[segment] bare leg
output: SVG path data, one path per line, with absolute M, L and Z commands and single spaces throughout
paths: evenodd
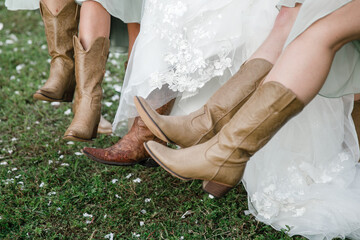
M 67 3 L 74 1 L 75 0 L 43 0 L 43 1 L 48 8 L 55 17 Z
M 140 24 L 138 23 L 129 23 L 127 24 L 129 40 L 128 60 L 131 54 L 134 43 L 140 31 Z
M 293 91 L 298 97 L 302 101 L 306 104 L 310 102 L 313 98 L 317 94 L 324 83 L 331 66 L 335 53 L 345 44 L 350 41 L 360 38 L 360 28 L 359 24 L 360 20 L 360 0 L 355 0 L 316 22 L 292 42 L 285 50 L 264 82 L 273 81 L 277 81 Z
M 86 51 L 90 47 L 92 43 L 96 38 L 101 37 L 109 38 L 110 30 L 110 14 L 103 8 L 101 4 L 93 1 L 87 1 L 82 4 L 80 13 L 79 36 L 80 41 Z
M 256 51 L 250 58 L 249 60 L 256 58 L 263 58 L 274 64 L 280 55 L 283 49 L 286 40 L 296 19 L 296 18 L 302 4 L 297 4 L 295 8 L 282 7 L 276 19 L 273 27 L 270 33 L 264 42 Z

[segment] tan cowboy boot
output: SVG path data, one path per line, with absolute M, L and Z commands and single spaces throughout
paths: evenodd
M 264 59 L 253 59 L 244 64 L 237 73 L 220 88 L 208 101 L 203 107 L 196 111 L 185 116 L 162 116 L 158 114 L 149 106 L 145 100 L 139 97 L 135 97 L 135 103 L 138 113 L 149 128 L 156 136 L 164 141 L 177 144 L 182 147 L 187 147 L 204 142 L 211 138 L 221 129 L 223 125 L 227 123 L 237 111 L 247 100 L 253 93 L 262 80 L 272 68 L 272 64 Z
M 355 100 L 353 109 L 352 113 L 352 117 L 355 125 L 355 128 L 356 130 L 359 143 L 360 145 L 360 101 L 356 101 Z
M 76 78 L 76 91 L 75 100 L 76 109 L 74 113 L 74 119 L 64 135 L 64 139 L 75 141 L 89 141 L 97 136 L 97 130 L 100 119 L 102 92 L 101 85 L 105 71 L 105 66 L 109 49 L 110 43 L 109 39 L 102 37 L 97 38 L 92 44 L 89 49 L 85 51 L 78 38 L 74 35 L 75 66 Z
M 144 142 L 152 140 L 159 142 L 162 144 L 166 145 L 166 143 L 156 138 L 146 126 L 140 117 L 136 117 L 132 126 L 128 133 L 114 145 L 106 149 L 88 148 L 87 147 L 83 149 L 83 153 L 90 158 L 96 161 L 104 164 L 124 166 L 134 165 L 139 163 L 143 163 L 147 161 L 150 157 L 144 148 Z M 174 100 L 157 109 L 158 114 L 169 114 L 173 106 Z
M 217 197 L 219 197 L 223 195 L 237 184 L 242 178 L 246 164 L 250 157 L 266 144 L 277 131 L 293 116 L 298 113 L 303 109 L 304 105 L 296 96 L 293 92 L 277 82 L 267 82 L 259 87 L 248 101 L 244 104 L 227 124 L 221 129 L 219 133 L 207 142 L 191 147 L 178 150 L 174 150 L 152 141 L 145 144 L 146 149 L 157 163 L 173 175 L 181 179 L 187 180 L 192 179 L 200 179 L 206 181 L 203 186 L 204 190 Z
M 60 12 L 55 17 L 43 2 L 44 1 L 40 1 L 40 10 L 44 23 L 48 46 L 48 50 L 51 57 L 50 70 L 50 75 L 44 86 L 39 89 L 33 96 L 35 99 L 47 101 L 72 102 L 75 87 L 74 63 L 73 54 L 74 56 L 72 37 L 77 34 L 79 19 L 79 6 L 73 1 L 66 4 Z

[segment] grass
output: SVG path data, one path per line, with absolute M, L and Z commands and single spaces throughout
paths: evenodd
M 58 107 L 46 102 L 32 100 L 32 94 L 46 81 L 49 64 L 43 27 L 40 16 L 37 11 L 10 12 L 5 9 L 4 0 L 0 0 L 0 22 L 4 24 L 0 34 L 0 180 L 0 239 L 103 239 L 112 232 L 115 239 L 193 239 L 304 239 L 299 237 L 290 238 L 283 232 L 279 232 L 266 225 L 258 222 L 251 216 L 243 214 L 247 207 L 247 197 L 246 192 L 241 185 L 222 199 L 212 199 L 201 190 L 200 181 L 184 182 L 174 178 L 160 168 L 146 168 L 142 166 L 128 167 L 115 167 L 98 164 L 82 155 L 77 155 L 84 146 L 106 147 L 117 141 L 116 137 L 101 136 L 92 143 L 79 143 L 69 144 L 61 138 L 73 116 L 64 114 L 72 106 L 68 103 L 62 103 Z M 103 100 L 110 103 L 103 106 L 103 113 L 110 121 L 114 116 L 119 101 L 112 96 L 120 94 L 113 89 L 114 84 L 120 85 L 124 75 L 123 63 L 126 57 L 111 54 L 107 67 L 108 72 L 104 82 L 105 95 Z M 140 183 L 133 181 L 138 178 L 142 179 Z M 182 218 L 185 212 L 191 213 Z

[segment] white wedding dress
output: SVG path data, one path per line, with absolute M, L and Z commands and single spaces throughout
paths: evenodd
M 111 15 L 122 20 L 123 22 L 128 23 L 137 22 L 137 23 L 141 21 L 141 14 L 142 10 L 143 0 L 92 0 L 101 4 L 109 13 Z M 39 4 L 40 0 L 5 0 L 5 6 L 10 10 L 33 10 L 39 8 Z M 81 4 L 88 0 L 74 0 L 79 4 Z
M 287 229 L 288 235 L 301 235 L 313 240 L 332 239 L 336 237 L 356 239 L 360 239 L 360 182 L 359 149 L 355 130 L 350 114 L 353 107 L 353 93 L 358 91 L 360 84 L 359 71 L 360 56 L 353 43 L 349 43 L 337 54 L 326 84 L 322 90 L 322 95 L 333 96 L 349 95 L 337 98 L 326 98 L 319 95 L 298 115 L 286 124 L 265 147 L 253 156 L 247 166 L 243 180 L 249 199 L 249 213 L 254 215 L 256 219 L 270 225 L 278 230 Z M 156 108 L 177 96 L 175 108 L 172 114 L 186 114 L 199 108 L 212 94 L 217 88 L 239 69 L 240 65 L 253 53 L 269 33 L 276 15 L 274 11 L 277 1 L 194 0 L 147 0 L 144 9 L 141 32 L 137 40 L 128 66 L 119 107 L 113 126 L 115 131 L 122 129 L 122 122 L 128 118 L 138 116 L 132 101 L 135 95 L 145 97 Z M 278 6 L 294 6 L 295 2 L 302 2 L 303 6 L 287 42 L 287 45 L 313 22 L 349 2 L 351 0 L 281 0 Z

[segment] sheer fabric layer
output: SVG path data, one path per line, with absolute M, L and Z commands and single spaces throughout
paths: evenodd
M 143 0 L 92 0 L 99 3 L 113 16 L 120 19 L 126 23 L 135 22 L 141 22 L 141 16 L 142 10 Z M 33 10 L 39 8 L 39 0 L 5 0 L 5 6 L 10 10 Z M 81 4 L 87 0 L 76 0 L 77 4 Z

